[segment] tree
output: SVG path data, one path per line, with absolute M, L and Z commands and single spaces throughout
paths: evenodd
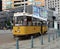
M 9 20 L 7 22 L 8 27 L 9 26 L 11 26 L 11 24 Z

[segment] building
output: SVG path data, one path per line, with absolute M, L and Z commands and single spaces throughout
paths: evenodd
M 12 6 L 12 0 L 0 0 L 0 11 L 4 11 L 3 10 L 14 8 Z
M 23 6 L 24 4 L 25 3 L 25 5 L 31 5 L 33 3 L 32 0 L 25 0 L 25 1 L 24 3 L 24 0 L 0 0 L 0 11 L 5 10 L 11 9 L 14 8 L 12 9 Z M 41 6 L 45 6 L 45 1 L 43 0 L 34 0 L 35 4 Z
M 0 16 L 1 17 L 0 19 L 2 20 L 0 22 L 3 22 L 3 28 L 6 25 L 5 22 L 7 20 L 7 21 L 9 20 L 12 21 L 13 15 L 15 12 L 23 12 L 24 9 L 24 3 L 25 3 L 26 6 L 25 8 L 26 10 L 24 11 L 28 13 L 32 14 L 32 12 L 33 10 L 32 10 L 32 4 L 33 2 L 30 1 L 29 0 L 25 0 L 25 2 L 24 2 L 24 0 L 2 0 L 1 4 L 2 3 L 2 10 L 3 10 L 2 13 L 5 13 Z M 34 0 L 35 3 L 35 5 L 38 5 L 38 6 L 44 6 L 43 2 L 44 3 L 43 0 L 41 1 L 41 0 Z M 40 4 L 40 2 L 43 4 Z M 0 23 L 1 25 L 2 23 Z M 2 17 L 2 16 L 4 16 Z M 36 3 L 37 2 L 37 3 Z M 1 14 L 1 13 L 0 13 Z M 10 19 L 11 18 L 11 19 Z M 1 26 L 2 26 L 2 25 Z
M 2 0 L 2 10 L 4 10 L 12 8 L 12 0 Z
M 45 6 L 47 9 L 51 9 L 56 11 L 58 17 L 59 15 L 60 17 L 60 0 L 45 0 Z
M 14 3 L 12 6 L 13 6 L 13 8 L 19 7 L 24 5 L 24 4 L 25 3 L 25 5 L 31 5 L 33 2 L 38 2 L 36 3 L 40 5 L 38 6 L 44 6 L 45 5 L 44 0 L 34 0 L 32 3 L 32 0 L 25 0 L 26 1 L 24 2 L 24 0 L 12 0 L 13 4 Z
M 45 0 L 45 6 L 47 9 L 50 9 L 50 10 L 55 10 L 53 13 L 54 13 L 53 16 L 55 16 L 56 17 L 56 20 L 55 21 L 57 21 L 57 24 L 59 24 L 59 26 L 60 26 L 60 0 Z M 52 17 L 52 20 L 53 20 L 53 17 Z M 60 27 L 59 28 L 60 28 Z
M 0 0 L 0 11 L 2 11 L 2 1 Z

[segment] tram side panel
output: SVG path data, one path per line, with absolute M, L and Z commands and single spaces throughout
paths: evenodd
M 26 29 L 26 27 L 22 26 L 14 26 L 13 29 L 13 35 L 20 36 L 21 35 L 25 35 Z
M 39 33 L 41 34 L 45 34 L 47 30 L 47 26 L 43 26 L 42 31 L 42 33 L 41 32 L 41 26 L 16 26 L 14 27 L 13 28 L 13 35 L 18 36 L 29 35 Z
M 47 26 L 43 26 L 42 30 L 42 34 L 45 34 L 47 31 L 48 26 L 47 28 Z
M 41 27 L 39 26 L 27 26 L 26 30 L 28 31 L 25 33 L 29 34 L 33 34 L 40 33 L 41 29 Z
M 18 26 L 20 27 L 15 26 L 14 28 L 13 26 L 13 35 L 22 36 L 23 35 L 27 35 L 39 33 L 41 34 L 41 27 L 39 26 Z

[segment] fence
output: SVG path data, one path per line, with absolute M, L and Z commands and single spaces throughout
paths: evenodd
M 60 31 L 59 30 L 58 31 L 56 31 L 56 33 L 49 33 L 45 35 L 42 35 L 38 37 L 38 39 L 36 39 L 37 42 L 34 43 L 35 39 L 33 38 L 33 36 L 31 36 L 31 39 L 30 42 L 28 42 L 30 44 L 26 46 L 26 49 L 28 46 L 29 48 L 35 48 L 39 46 L 39 49 L 41 48 L 41 49 L 46 49 L 47 47 L 48 49 L 51 48 L 53 45 L 52 42 L 57 42 L 56 40 L 60 37 Z M 21 45 L 19 45 L 20 42 L 19 41 L 18 38 L 16 38 L 16 49 L 19 49 L 19 48 L 22 49 L 21 47 Z M 39 39 L 39 41 L 38 40 Z M 27 43 L 26 44 L 27 44 Z M 20 47 L 19 47 L 20 46 Z

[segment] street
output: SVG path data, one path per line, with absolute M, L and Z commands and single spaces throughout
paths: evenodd
M 0 44 L 2 44 L 11 43 L 16 41 L 14 38 L 11 30 L 0 30 Z M 49 34 L 56 33 L 52 30 L 54 29 L 48 29 L 50 30 L 46 33 L 51 33 Z M 43 35 L 46 37 L 48 35 Z M 27 40 L 28 40 L 28 39 L 27 38 Z
M 33 39 L 33 49 L 60 49 L 60 44 L 59 46 L 60 42 L 60 37 L 57 37 L 56 39 L 56 34 L 55 33 L 57 32 L 54 32 L 55 30 L 51 29 L 48 30 L 50 31 L 46 32 L 50 34 L 50 42 L 48 42 L 48 34 L 43 35 L 43 45 L 41 45 L 41 36 L 38 37 Z M 10 33 L 0 33 L 0 49 L 16 49 L 16 40 L 14 40 L 12 33 L 8 32 Z M 31 39 L 26 39 L 28 40 L 19 40 L 19 49 L 32 49 L 31 46 Z M 53 34 L 54 33 L 54 40 L 53 38 Z
M 11 43 L 15 41 L 12 34 L 9 30 L 5 31 L 7 30 L 0 30 L 0 45 L 3 44 L 7 43 Z

